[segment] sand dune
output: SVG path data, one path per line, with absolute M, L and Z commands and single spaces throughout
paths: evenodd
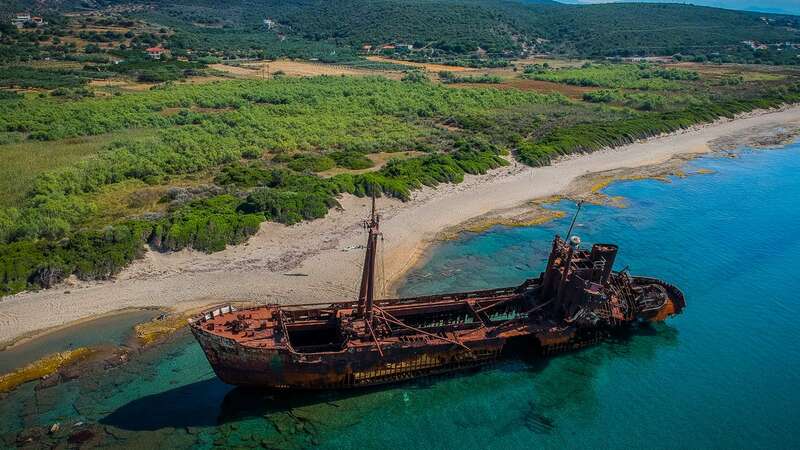
M 123 308 L 155 306 L 186 310 L 200 305 L 233 301 L 251 301 L 257 303 L 291 303 L 351 299 L 355 297 L 363 254 L 363 232 L 359 221 L 368 214 L 368 200 L 345 195 L 341 200 L 343 209 L 332 211 L 326 219 L 289 226 L 266 223 L 249 242 L 211 255 L 190 251 L 162 254 L 150 252 L 111 281 L 92 283 L 75 282 L 45 291 L 24 293 L 0 299 L 0 343 L 43 330 Z M 573 182 L 587 174 L 622 168 L 634 168 L 664 163 L 679 154 L 709 152 L 714 142 L 734 145 L 757 132 L 775 135 L 786 132 L 785 128 L 800 127 L 800 106 L 779 111 L 759 112 L 622 147 L 564 159 L 549 167 L 533 168 L 513 164 L 481 176 L 467 176 L 465 183 L 418 191 L 407 204 L 391 199 L 378 199 L 385 239 L 378 248 L 384 253 L 378 268 L 388 290 L 415 263 L 438 232 L 494 210 L 510 208 L 532 199 L 550 196 L 563 191 Z

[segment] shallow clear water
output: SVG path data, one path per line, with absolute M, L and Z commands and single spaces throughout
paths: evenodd
M 156 310 L 130 310 L 94 319 L 77 326 L 57 330 L 32 340 L 19 343 L 6 350 L 0 351 L 0 374 L 10 372 L 50 354 L 81 347 L 90 347 L 106 345 L 125 345 L 134 333 L 133 327 L 137 324 L 153 319 L 163 312 Z
M 587 243 L 602 241 L 620 244 L 619 268 L 629 264 L 633 273 L 653 275 L 680 286 L 689 304 L 683 315 L 631 338 L 533 364 L 510 360 L 481 372 L 370 391 L 277 399 L 228 387 L 215 379 L 198 346 L 184 333 L 156 351 L 145 352 L 123 367 L 37 392 L 28 384 L 0 402 L 0 427 L 8 444 L 25 428 L 85 421 L 97 431 L 95 444 L 210 448 L 217 444 L 236 447 L 409 448 L 800 448 L 800 390 L 796 389 L 800 378 L 800 299 L 798 295 L 800 240 L 800 144 L 778 151 L 743 151 L 738 159 L 707 157 L 688 164 L 688 171 L 707 167 L 717 173 L 672 180 L 615 183 L 604 192 L 627 198 L 628 208 L 585 206 L 575 231 Z M 554 232 L 565 233 L 569 218 L 527 229 L 498 227 L 436 246 L 425 264 L 412 272 L 402 292 L 412 294 L 513 285 L 541 270 Z M 573 208 L 567 203 L 554 207 Z

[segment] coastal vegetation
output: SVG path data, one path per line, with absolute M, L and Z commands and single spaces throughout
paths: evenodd
M 549 163 L 553 158 L 578 152 L 589 152 L 603 148 L 623 145 L 658 134 L 671 132 L 686 128 L 696 124 L 710 122 L 722 117 L 733 118 L 736 114 L 762 108 L 775 108 L 787 103 L 796 103 L 800 101 L 800 86 L 793 86 L 790 90 L 773 92 L 761 98 L 746 100 L 733 100 L 717 103 L 708 103 L 689 107 L 683 110 L 658 113 L 605 124 L 580 124 L 557 129 L 535 142 L 524 142 L 518 147 L 517 156 L 524 163 L 530 165 L 544 165 Z
M 554 5 L 514 6 L 498 2 L 472 3 L 370 0 L 375 15 L 343 18 L 345 25 L 355 20 L 363 29 L 330 34 L 331 20 L 356 4 L 343 1 L 336 11 L 316 1 L 260 4 L 258 23 L 243 13 L 241 1 L 153 3 L 153 8 L 128 14 L 49 16 L 47 26 L 3 27 L 0 53 L 0 168 L 0 295 L 52 286 L 68 277 L 99 279 L 112 277 L 149 247 L 164 252 L 190 248 L 211 253 L 248 240 L 265 220 L 289 225 L 325 217 L 341 195 L 386 195 L 407 202 L 420 187 L 461 182 L 467 174 L 482 174 L 515 161 L 534 166 L 548 164 L 560 155 L 597 150 L 759 108 L 771 108 L 800 100 L 799 74 L 793 69 L 714 68 L 708 71 L 703 64 L 624 63 L 619 60 L 582 62 L 554 60 L 514 63 L 512 59 L 525 46 L 567 50 L 568 46 L 522 33 L 509 38 L 507 25 L 495 26 L 509 10 L 519 14 L 518 30 L 525 30 L 532 11 Z M 287 55 L 331 62 L 372 75 L 297 77 L 217 64 L 235 57 L 271 57 Z M 387 27 L 383 20 L 410 3 L 444 20 L 434 31 L 438 39 L 428 43 L 427 30 L 408 29 L 408 20 Z M 365 59 L 355 50 L 364 38 L 375 44 L 388 39 L 397 44 L 378 52 L 400 60 L 459 64 L 451 69 L 401 66 L 380 58 Z M 749 25 L 769 36 L 784 36 L 770 24 Z M 465 36 L 462 24 L 485 25 L 480 32 Z M 169 52 L 153 57 L 145 49 L 152 46 Z M 735 14 L 726 17 L 739 24 L 752 19 Z M 430 48 L 430 53 L 412 52 L 408 46 Z M 663 9 L 682 13 L 685 7 L 671 5 Z M 475 8 L 494 13 L 476 17 Z M 321 7 L 308 16 L 308 5 Z
M 550 69 L 545 67 L 525 73 L 524 77 L 539 80 L 556 82 L 579 86 L 649 90 L 674 90 L 679 89 L 683 86 L 679 81 L 694 81 L 699 80 L 699 74 L 694 71 L 672 68 L 665 68 L 652 64 L 645 63 L 635 64 L 594 64 L 588 63 L 580 68 Z
M 407 200 L 414 189 L 443 182 L 459 182 L 466 173 L 481 173 L 507 163 L 500 155 L 509 151 L 480 136 L 458 136 L 437 128 L 435 122 L 460 113 L 505 108 L 511 105 L 530 106 L 563 103 L 561 96 L 490 90 L 452 90 L 430 83 L 393 82 L 382 78 L 341 78 L 321 77 L 307 80 L 283 79 L 270 82 L 244 81 L 167 87 L 140 93 L 66 101 L 48 97 L 30 96 L 1 106 L 0 134 L 22 136 L 27 142 L 60 142 L 88 136 L 120 133 L 129 128 L 154 130 L 132 138 L 122 138 L 32 177 L 21 198 L 5 194 L 9 201 L 0 211 L 0 276 L 3 294 L 39 286 L 49 286 L 71 274 L 87 279 L 109 277 L 141 253 L 145 241 L 162 250 L 177 250 L 188 247 L 213 252 L 248 238 L 265 219 L 289 224 L 324 216 L 336 204 L 335 195 L 346 192 L 356 195 L 383 194 Z M 154 214 L 108 223 L 98 222 L 98 196 L 130 180 L 137 180 L 148 186 L 164 186 L 165 192 Z M 344 173 L 325 179 L 312 173 L 337 165 L 349 169 L 373 165 L 365 155 L 372 152 L 389 152 L 419 150 L 429 155 L 411 159 L 391 160 L 374 172 L 361 174 Z M 191 189 L 172 196 L 166 189 L 176 179 L 188 176 Z
M 230 81 L 190 85 L 164 85 L 150 91 L 99 97 L 64 98 L 51 96 L 25 95 L 0 102 L 0 133 L 9 149 L 24 145 L 64 146 L 69 140 L 102 137 L 98 144 L 55 161 L 7 186 L 0 215 L 0 293 L 50 286 L 73 274 L 83 279 L 109 278 L 142 253 L 144 243 L 162 252 L 192 248 L 211 253 L 245 241 L 265 220 L 288 224 L 321 218 L 338 205 L 337 195 L 388 195 L 406 201 L 419 187 L 461 182 L 465 174 L 479 174 L 508 163 L 508 154 L 528 165 L 541 165 L 560 155 L 596 150 L 754 109 L 773 107 L 800 99 L 800 92 L 791 77 L 751 82 L 747 89 L 725 83 L 714 99 L 702 93 L 707 83 L 697 72 L 649 65 L 589 65 L 579 68 L 544 71 L 553 81 L 615 87 L 586 94 L 586 102 L 571 101 L 561 95 L 486 88 L 453 89 L 425 80 L 395 81 L 374 77 L 283 78 L 270 81 Z M 376 168 L 369 153 L 420 151 L 422 156 L 392 160 Z M 319 175 L 335 167 L 343 171 L 330 177 Z M 108 213 L 111 204 L 121 204 L 113 214 Z M 670 94 L 679 84 L 682 95 Z

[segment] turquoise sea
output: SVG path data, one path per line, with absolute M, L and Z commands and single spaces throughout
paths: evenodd
M 736 157 L 706 156 L 687 164 L 687 173 L 710 168 L 714 173 L 672 179 L 670 183 L 652 180 L 613 183 L 604 193 L 626 198 L 627 208 L 585 205 L 575 231 L 587 243 L 599 241 L 620 244 L 619 269 L 628 265 L 633 273 L 657 276 L 683 288 L 689 305 L 681 316 L 625 339 L 539 362 L 506 361 L 476 373 L 433 379 L 376 390 L 320 395 L 295 395 L 279 398 L 233 388 L 218 382 L 193 339 L 184 332 L 156 350 L 139 353 L 126 365 L 39 391 L 31 383 L 0 399 L 0 447 L 24 444 L 29 437 L 31 447 L 79 441 L 94 447 L 171 448 L 251 447 L 286 448 L 454 448 L 463 449 L 574 448 L 711 449 L 800 448 L 800 223 L 800 144 L 776 150 L 741 150 Z M 498 227 L 435 246 L 426 262 L 412 272 L 401 292 L 415 294 L 513 285 L 541 271 L 553 234 L 567 231 L 569 217 L 540 226 L 521 228 Z M 570 212 L 575 206 L 566 202 L 552 206 Z M 57 421 L 62 429 L 53 435 L 45 433 Z

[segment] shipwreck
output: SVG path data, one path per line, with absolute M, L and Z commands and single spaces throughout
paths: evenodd
M 395 382 L 480 367 L 507 355 L 523 353 L 535 357 L 575 350 L 594 344 L 620 331 L 667 319 L 685 309 L 684 295 L 677 287 L 655 278 L 630 275 L 627 270 L 613 271 L 618 248 L 611 244 L 595 244 L 585 250 L 577 236 L 565 240 L 555 235 L 545 270 L 538 276 L 512 287 L 398 299 L 375 299 L 375 272 L 380 222 L 373 197 L 371 216 L 364 222 L 368 237 L 358 300 L 292 306 L 268 305 L 242 309 L 229 305 L 205 312 L 190 320 L 190 327 L 217 376 L 228 384 L 283 390 L 312 390 L 354 388 Z

